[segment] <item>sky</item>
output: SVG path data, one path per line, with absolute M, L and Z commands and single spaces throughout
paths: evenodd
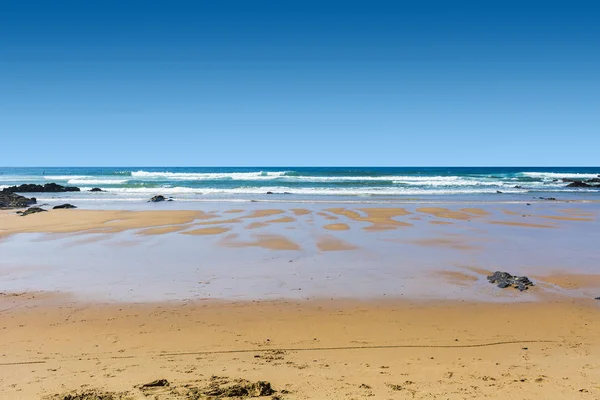
M 502 166 L 600 165 L 600 3 L 592 1 L 428 1 L 309 1 L 227 1 L 47 1 L 7 0 L 0 3 L 0 166 L 7 166 Z

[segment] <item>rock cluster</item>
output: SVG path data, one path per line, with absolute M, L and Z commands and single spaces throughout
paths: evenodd
M 488 281 L 493 284 L 497 284 L 498 287 L 502 288 L 513 287 L 521 291 L 527 290 L 529 286 L 533 286 L 533 283 L 525 276 L 520 277 L 512 275 L 506 272 L 495 271 L 497 272 L 487 277 Z
M 564 178 L 563 177 L 562 182 L 569 183 L 566 187 L 575 188 L 596 188 L 600 189 L 600 177 L 596 178 L 593 178 L 585 180 L 571 179 Z
M 0 208 L 24 208 L 37 203 L 36 198 L 27 198 L 18 194 L 10 192 L 4 190 L 0 192 Z
M 59 185 L 55 183 L 48 183 L 44 185 L 30 184 L 21 184 L 23 185 L 9 187 L 4 189 L 3 192 L 20 193 L 26 193 L 49 192 L 55 193 L 62 192 L 77 192 L 81 189 L 77 187 L 72 187 Z
M 48 211 L 39 207 L 32 207 L 22 212 L 16 212 L 22 216 L 26 216 L 32 214 L 42 212 L 46 212 Z

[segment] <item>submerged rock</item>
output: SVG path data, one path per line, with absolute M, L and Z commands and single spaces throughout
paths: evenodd
M 567 185 L 567 187 L 574 188 L 586 188 L 593 187 L 593 185 L 591 185 L 585 182 L 581 181 L 573 181 Z
M 53 207 L 53 209 L 73 209 L 77 208 L 76 206 L 72 205 L 67 203 L 67 204 L 58 205 Z
M 157 196 L 153 196 L 149 201 L 150 202 L 161 202 L 167 200 L 163 195 L 155 195 Z
M 37 203 L 36 198 L 27 198 L 18 194 L 10 192 L 0 191 L 0 208 L 24 208 Z
M 46 212 L 48 211 L 39 207 L 32 207 L 30 208 L 29 208 L 20 214 L 21 216 L 25 216 L 36 213 L 42 212 Z
M 3 192 L 23 193 L 46 192 L 54 192 L 52 193 L 61 192 L 77 192 L 81 189 L 77 187 L 71 187 L 59 185 L 55 183 L 48 183 L 44 185 L 30 184 L 21 184 L 23 185 L 9 187 L 4 189 Z
M 529 286 L 533 286 L 533 283 L 525 276 L 520 277 L 512 275 L 506 272 L 495 271 L 497 272 L 487 277 L 488 281 L 493 284 L 497 284 L 498 287 L 502 288 L 513 287 L 521 291 L 527 290 Z
M 102 192 L 104 191 L 100 188 L 96 187 L 89 190 L 91 192 Z

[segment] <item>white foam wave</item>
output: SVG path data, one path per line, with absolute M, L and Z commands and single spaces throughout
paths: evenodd
M 219 180 L 223 179 L 240 180 L 264 180 L 275 179 L 285 175 L 287 171 L 257 172 L 220 173 L 184 173 L 162 172 L 151 172 L 139 170 L 141 171 L 132 172 L 131 176 L 136 178 L 151 179 L 161 178 L 171 180 Z
M 400 187 L 393 188 L 389 187 L 383 188 L 302 188 L 276 187 L 262 187 L 226 188 L 220 189 L 214 188 L 162 187 L 160 188 L 109 188 L 105 189 L 107 193 L 124 194 L 168 194 L 172 195 L 179 194 L 210 195 L 222 194 L 227 195 L 263 195 L 267 192 L 272 192 L 278 194 L 313 195 L 361 196 L 362 195 L 387 195 L 391 196 L 400 195 L 424 195 L 431 194 L 435 195 L 460 194 L 496 193 L 495 189 L 480 188 L 474 189 L 439 189 L 435 190 L 427 189 L 416 189 Z M 523 193 L 527 190 L 513 189 L 503 190 L 504 193 Z
M 561 178 L 570 179 L 591 179 L 599 177 L 599 174 L 591 173 L 593 174 L 577 173 L 563 173 L 541 172 L 523 172 L 522 175 L 533 178 L 550 179 L 563 179 Z
M 47 180 L 52 180 L 67 181 L 73 179 L 80 179 L 93 178 L 92 176 L 74 175 L 47 175 L 49 176 L 44 175 L 43 178 Z
M 129 181 L 127 180 L 129 179 L 71 179 L 66 183 L 70 184 L 93 185 L 106 185 L 123 184 Z

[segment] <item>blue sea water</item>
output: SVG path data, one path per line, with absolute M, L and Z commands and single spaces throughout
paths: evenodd
M 536 197 L 554 197 L 565 200 L 600 200 L 600 188 L 569 188 L 563 179 L 591 179 L 600 177 L 600 167 L 340 167 L 267 167 L 263 168 L 213 167 L 135 167 L 19 168 L 1 167 L 0 172 L 0 188 L 27 183 L 43 184 L 53 182 L 63 185 L 76 186 L 83 190 L 79 193 L 69 193 L 59 196 L 84 200 L 113 201 L 143 201 L 156 194 L 171 196 L 180 201 L 298 201 L 317 202 L 328 201 L 387 202 L 420 200 L 445 201 L 479 200 L 492 201 L 526 201 Z M 101 188 L 104 192 L 88 192 L 93 187 Z

